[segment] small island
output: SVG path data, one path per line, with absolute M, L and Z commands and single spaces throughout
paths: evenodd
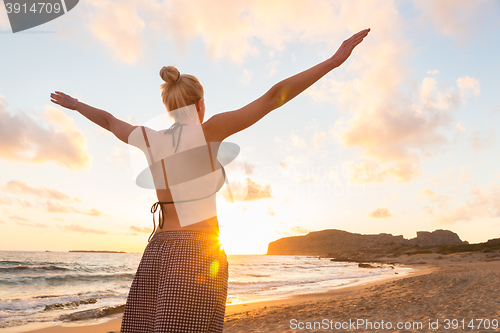
M 127 253 L 124 251 L 115 251 L 97 250 L 71 250 L 68 252 L 85 253 Z

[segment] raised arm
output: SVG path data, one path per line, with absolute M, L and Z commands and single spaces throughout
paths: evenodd
M 74 98 L 68 95 L 58 91 L 51 94 L 51 101 L 66 108 L 77 111 L 93 122 L 107 130 L 112 132 L 117 138 L 126 143 L 128 143 L 129 134 L 137 127 L 114 117 L 111 113 L 91 106 L 81 102 Z
M 355 46 L 359 44 L 371 29 L 365 29 L 355 34 L 343 42 L 335 54 L 330 58 L 311 68 L 279 82 L 272 87 L 261 97 L 240 109 L 233 111 L 225 112 L 217 114 L 206 121 L 206 127 L 214 139 L 220 142 L 229 136 L 251 126 L 270 112 L 291 100 L 305 90 L 322 77 L 335 68 L 341 65 L 350 55 Z

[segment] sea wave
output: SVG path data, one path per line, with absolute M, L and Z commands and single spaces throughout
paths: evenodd
M 0 273 L 18 272 L 23 271 L 68 271 L 69 269 L 67 268 L 54 265 L 30 265 L 32 266 L 18 265 L 20 266 L 4 267 L 0 267 Z
M 64 321 L 73 321 L 87 319 L 91 319 L 98 318 L 124 312 L 125 304 L 120 304 L 122 305 L 110 306 L 93 309 L 82 311 L 75 312 L 70 314 L 66 314 L 59 317 L 59 320 Z
M 128 281 L 134 279 L 135 273 L 104 274 L 74 273 L 74 274 L 30 275 L 22 276 L 4 277 L 0 279 L 0 285 L 24 285 L 44 283 L 51 285 L 56 285 L 60 284 L 84 282 L 100 282 L 107 281 L 124 280 Z
M 0 263 L 2 265 L 22 265 L 27 263 L 28 262 L 20 261 L 3 260 L 1 260 Z
M 91 298 L 87 299 L 81 300 L 61 303 L 55 303 L 46 305 L 43 311 L 47 311 L 56 310 L 67 308 L 74 308 L 84 304 L 93 304 L 97 302 L 97 298 Z

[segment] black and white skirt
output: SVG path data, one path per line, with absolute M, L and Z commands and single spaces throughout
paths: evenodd
M 156 233 L 148 244 L 145 250 L 130 289 L 125 308 L 120 333 L 170 332 L 189 333 L 187 332 L 220 333 L 223 329 L 228 282 L 228 263 L 226 254 L 220 246 L 217 238 L 205 232 L 192 230 L 175 230 Z

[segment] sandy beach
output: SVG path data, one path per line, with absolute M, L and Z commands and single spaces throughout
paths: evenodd
M 232 305 L 227 305 L 224 332 L 295 332 L 322 331 L 425 332 L 463 332 L 467 331 L 488 332 L 500 330 L 500 297 L 497 290 L 500 285 L 500 253 L 458 253 L 449 255 L 429 254 L 421 254 L 396 258 L 383 258 L 384 261 L 419 268 L 408 276 L 400 276 L 373 283 L 336 289 L 322 293 L 298 295 L 287 299 L 271 301 Z M 89 332 L 102 333 L 119 332 L 121 320 L 120 315 L 102 324 L 83 323 L 75 324 L 70 323 L 59 326 L 30 331 L 32 333 L 78 333 Z

